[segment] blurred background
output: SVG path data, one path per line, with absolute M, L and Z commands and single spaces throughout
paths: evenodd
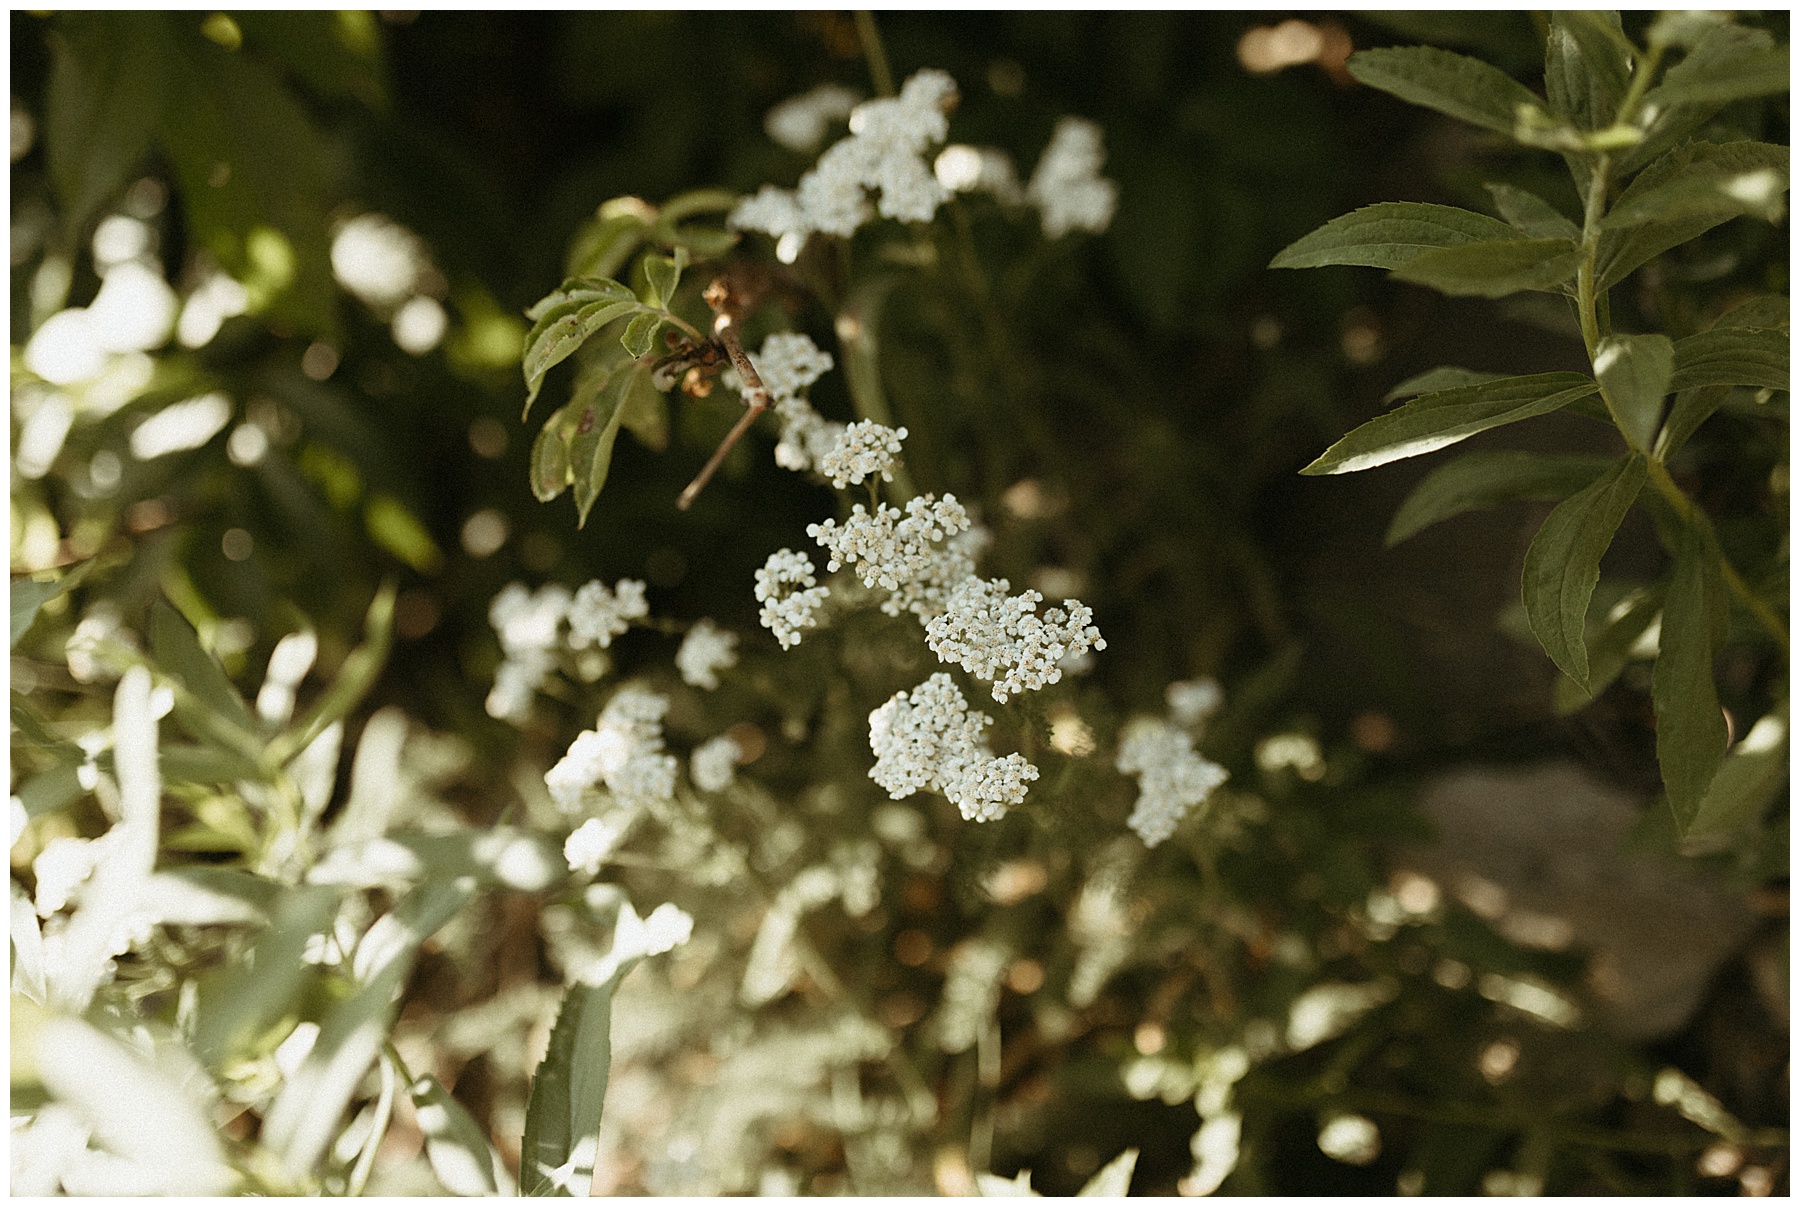
M 1595 952 L 1611 953 L 1612 1021 L 1534 1041 L 1445 1006 L 1383 1024 L 1416 1040 L 1410 1073 L 1371 1047 L 1293 1079 L 1420 1077 L 1439 1053 L 1463 1072 L 1423 1078 L 1425 1098 L 1508 1090 L 1540 1102 L 1580 1101 L 1597 1126 L 1638 1127 L 1646 1092 L 1629 1071 L 1676 1064 L 1750 1127 L 1785 1127 L 1788 1095 L 1786 823 L 1708 861 L 1677 857 L 1653 817 L 1658 785 L 1646 663 L 1635 664 L 1587 709 L 1559 712 L 1556 675 L 1516 616 L 1522 557 L 1549 504 L 1514 504 L 1462 516 L 1388 549 L 1382 534 L 1431 458 L 1329 479 L 1296 472 L 1411 375 L 1440 364 L 1516 374 L 1583 367 L 1574 322 L 1550 301 L 1448 299 L 1363 268 L 1270 272 L 1273 254 L 1332 217 L 1377 200 L 1432 201 L 1490 211 L 1484 181 L 1511 181 L 1575 209 L 1561 164 L 1354 83 L 1343 66 L 1353 49 L 1424 41 L 1483 56 L 1531 84 L 1542 67 L 1542 32 L 1525 13 L 889 13 L 876 18 L 896 79 L 933 65 L 960 82 L 951 137 L 1033 161 L 1062 114 L 1098 121 L 1121 202 L 1105 235 L 1043 243 L 976 211 L 974 238 L 999 285 L 990 313 L 914 274 L 885 295 L 882 367 L 918 486 L 971 501 L 1003 539 L 986 572 L 1091 603 L 1109 646 L 1084 684 L 1084 707 L 1112 717 L 1158 707 L 1170 680 L 1210 675 L 1257 702 L 1260 730 L 1294 739 L 1266 754 L 1293 810 L 1286 851 L 1246 855 L 1227 871 L 1248 911 L 1280 918 L 1300 898 L 1333 910 L 1404 873 L 1502 888 L 1499 905 L 1466 916 L 1519 967 L 1579 980 Z M 646 578 L 659 614 L 754 626 L 751 572 L 831 507 L 831 493 L 779 470 L 754 435 L 687 514 L 672 503 L 718 439 L 719 409 L 676 400 L 664 448 L 621 438 L 604 495 L 580 530 L 570 500 L 534 501 L 526 467 L 543 408 L 521 423 L 523 310 L 558 284 L 569 240 L 605 199 L 791 182 L 812 161 L 764 132 L 770 108 L 825 81 L 871 92 L 863 45 L 849 13 L 12 13 L 13 574 L 87 562 L 128 615 L 168 592 L 232 671 L 255 665 L 304 617 L 319 629 L 322 665 L 344 658 L 381 580 L 399 580 L 395 651 L 375 695 L 477 752 L 454 801 L 472 822 L 499 816 L 515 758 L 554 759 L 558 730 L 496 723 L 481 707 L 500 656 L 486 608 L 503 584 Z M 994 1169 L 1033 1168 L 1044 1193 L 1067 1193 L 1126 1142 L 1143 1146 L 1136 1190 L 1170 1194 L 1189 1167 L 1194 1108 L 1141 1094 L 1101 1113 L 1073 1058 L 995 1137 Z M 1431 1193 L 1467 1193 L 1516 1136 L 1457 1116 L 1383 1118 L 1399 1135 L 1363 1164 L 1329 1159 L 1316 1143 L 1315 1099 L 1269 1089 L 1241 1193 L 1393 1193 L 1407 1152 L 1434 1151 Z M 1786 291 L 1786 225 L 1737 220 L 1666 257 L 1614 294 L 1619 323 L 1686 333 L 1740 295 Z M 1602 1193 L 1786 1189 L 1785 1155 L 1714 1159 L 1676 1143 L 1564 1167 L 1551 1188 Z M 1684 466 L 1721 523 L 1764 521 L 1786 448 L 1751 420 L 1725 415 L 1702 431 Z M 1607 429 L 1563 414 L 1476 438 L 1469 447 L 1606 451 Z M 1728 710 L 1761 716 L 1786 670 L 1749 648 L 1726 653 L 1719 687 Z M 1649 522 L 1633 516 L 1606 563 L 1613 598 L 1663 565 Z M 1152 1058 L 1166 1041 L 1140 1024 L 1161 979 L 1147 973 L 1119 984 L 1115 1042 Z M 1721 125 L 1785 144 L 1787 100 L 1736 104 Z M 172 345 L 132 343 L 158 306 L 176 323 Z M 812 396 L 830 418 L 851 415 L 840 374 Z M 72 414 L 30 380 L 83 382 Z M 1742 15 L 1786 42 L 1786 13 Z M 15 690 L 51 672 L 15 659 Z M 646 1175 L 614 1190 L 679 1191 Z M 666 660 L 675 640 L 619 653 Z

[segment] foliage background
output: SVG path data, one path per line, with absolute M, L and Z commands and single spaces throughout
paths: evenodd
M 1538 507 L 1513 505 L 1459 518 L 1390 551 L 1381 544 L 1388 517 L 1429 465 L 1330 479 L 1294 473 L 1408 375 L 1441 363 L 1523 374 L 1582 363 L 1574 324 L 1505 303 L 1446 298 L 1361 269 L 1266 272 L 1272 254 L 1335 215 L 1377 200 L 1438 201 L 1485 209 L 1484 179 L 1556 188 L 1544 165 L 1315 65 L 1253 76 L 1235 50 L 1260 13 L 881 13 L 880 27 L 897 74 L 938 65 L 963 84 L 954 137 L 1003 147 L 1029 163 L 1062 113 L 1101 124 L 1121 209 L 1105 236 L 1040 247 L 1034 284 L 1005 316 L 1010 345 L 984 343 L 983 316 L 902 287 L 882 365 L 916 435 L 907 452 L 921 486 L 975 501 L 1000 525 L 1015 582 L 1045 563 L 1069 570 L 1109 641 L 1082 698 L 1115 717 L 1157 707 L 1169 680 L 1208 673 L 1260 700 L 1259 724 L 1313 734 L 1331 755 L 1331 784 L 1299 787 L 1284 866 L 1236 868 L 1245 901 L 1278 916 L 1301 894 L 1340 914 L 1383 878 L 1383 851 L 1422 834 L 1409 789 L 1442 768 L 1570 760 L 1646 800 L 1658 792 L 1646 685 L 1626 678 L 1583 713 L 1555 714 L 1555 668 L 1505 625 Z M 110 592 L 140 615 L 178 566 L 205 615 L 247 618 L 255 637 L 225 667 L 245 674 L 302 615 L 319 628 L 323 666 L 343 659 L 383 578 L 401 585 L 392 658 L 362 711 L 391 703 L 473 751 L 451 801 L 469 823 L 493 823 L 516 798 L 513 767 L 556 758 L 560 731 L 546 723 L 513 731 L 481 711 L 498 656 L 485 608 L 503 583 L 648 577 L 658 613 L 752 626 L 751 571 L 829 505 L 827 494 L 743 451 L 686 515 L 670 504 L 718 435 L 717 416 L 678 405 L 669 452 L 621 439 L 605 494 L 581 531 L 566 500 L 539 505 L 524 486 L 532 424 L 517 423 L 519 314 L 557 282 L 568 240 L 601 199 L 787 180 L 805 164 L 761 133 L 769 107 L 825 79 L 868 88 L 861 44 L 845 13 L 439 13 L 366 19 L 332 42 L 319 20 L 243 16 L 241 50 L 222 51 L 177 15 L 11 18 L 14 103 L 38 124 L 35 141 L 14 164 L 13 345 L 30 334 L 33 277 L 47 254 L 74 252 L 73 303 L 98 284 L 81 252 L 98 211 L 75 216 L 51 193 L 60 129 L 43 125 L 54 61 L 116 22 L 162 22 L 216 102 L 253 119 L 229 131 L 203 129 L 204 97 L 172 107 L 147 162 L 175 186 L 159 225 L 170 267 L 200 246 L 231 249 L 259 221 L 288 234 L 300 276 L 266 321 L 239 320 L 201 354 L 206 373 L 282 400 L 352 472 L 350 498 L 333 501 L 328 456 L 242 472 L 215 446 L 164 480 L 133 480 L 111 501 L 84 500 L 53 476 L 14 501 L 16 572 L 21 511 L 44 505 L 62 524 L 61 562 L 102 554 Z M 1753 953 L 1786 947 L 1786 851 L 1767 847 L 1727 868 L 1761 917 L 1681 1031 L 1612 1061 L 1679 1065 L 1751 1127 L 1786 1126 L 1786 995 L 1757 990 Z M 1055 1105 L 996 1141 L 994 1169 L 1033 1168 L 1044 1192 L 1071 1192 L 1085 1173 L 1062 1160 L 1074 1136 L 1103 1152 L 1141 1145 L 1137 1190 L 1168 1193 L 1187 1168 L 1193 1111 L 1084 1084 L 1074 1055 L 1059 1069 Z M 396 349 L 383 324 L 321 275 L 329 220 L 368 208 L 422 235 L 442 273 L 452 327 L 444 349 L 416 358 Z M 1786 290 L 1786 226 L 1737 221 L 1676 255 L 1631 302 L 1678 327 L 1737 292 Z M 1406 1144 L 1364 1168 L 1326 1160 L 1314 1144 L 1313 1108 L 1272 1106 L 1244 1192 L 1391 1193 Z M 1457 19 L 1314 16 L 1362 47 L 1425 40 L 1478 53 L 1531 81 L 1541 37 L 1522 14 L 1465 14 Z M 1696 456 L 1722 511 L 1753 511 L 1782 449 L 1724 422 Z M 1690 1164 L 1627 1152 L 1607 1170 L 1563 1168 L 1553 1190 L 1685 1190 Z M 201 205 L 188 141 L 235 137 L 249 186 L 237 210 Z M 1146 972 L 1116 985 L 1092 1050 L 1125 1052 L 1160 978 Z M 1760 715 L 1784 670 L 1745 653 L 1721 672 L 1725 705 Z M 409 994 L 445 1010 L 502 972 L 451 967 L 426 956 Z M 1542 429 L 1487 437 L 1490 447 L 1601 448 L 1593 428 L 1562 417 Z M 1648 578 L 1661 558 L 1647 523 L 1624 531 L 1607 568 Z M 483 507 L 503 512 L 512 538 L 483 558 L 462 548 L 463 523 Z M 1747 133 L 1785 143 L 1786 100 L 1734 110 Z M 385 529 L 364 504 L 379 493 L 397 500 L 430 537 Z M 165 498 L 176 521 L 135 530 L 132 499 Z M 1005 492 L 1030 476 L 1053 503 L 1022 517 Z M 330 344 L 339 364 L 323 383 L 300 371 L 312 343 Z M 672 639 L 621 651 L 621 670 L 672 654 Z M 1433 1188 L 1470 1189 L 1486 1158 L 1478 1153 Z M 479 1118 L 487 1105 L 479 1069 L 454 1087 Z M 1047 820 L 1062 842 L 1092 841 L 1091 821 Z M 248 561 L 219 552 L 230 527 L 254 536 Z M 1614 1100 L 1599 1121 L 1631 1130 L 1634 1108 Z M 982 228 L 982 247 L 1002 263 L 1007 231 Z M 1458 1015 L 1433 1009 L 1420 1026 L 1453 1029 Z M 828 380 L 814 401 L 845 413 Z M 1786 42 L 1785 14 L 1760 20 Z

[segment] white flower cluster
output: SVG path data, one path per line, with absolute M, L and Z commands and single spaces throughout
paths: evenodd
M 687 684 L 710 691 L 719 687 L 718 671 L 736 666 L 738 637 L 735 633 L 720 627 L 709 619 L 702 618 L 689 630 L 675 656 L 675 664 L 682 679 Z
M 848 118 L 861 98 L 859 93 L 841 84 L 826 83 L 776 105 L 765 117 L 764 129 L 772 140 L 793 151 L 804 153 L 815 151 L 823 140 L 831 123 Z
M 818 348 L 809 337 L 801 333 L 783 332 L 768 335 L 759 351 L 749 356 L 772 400 L 772 407 L 783 429 L 775 451 L 776 464 L 799 473 L 814 468 L 836 445 L 845 428 L 842 424 L 824 419 L 810 405 L 802 393 L 835 364 L 830 354 Z
M 892 470 L 908 432 L 905 427 L 893 429 L 872 421 L 861 421 L 848 425 L 831 450 L 817 462 L 819 471 L 832 480 L 834 486 L 840 489 L 878 476 L 884 481 L 892 481 Z
M 1160 718 L 1137 718 L 1125 730 L 1116 763 L 1119 771 L 1139 777 L 1140 794 L 1127 823 L 1150 848 L 1167 839 L 1190 809 L 1200 804 L 1228 778 L 1228 771 L 1195 752 L 1190 734 Z
M 1099 233 L 1108 228 L 1117 204 L 1117 184 L 1097 174 L 1104 159 L 1101 128 L 1089 120 L 1065 116 L 1057 125 L 1051 142 L 1042 154 L 1025 192 L 1028 199 L 1040 209 L 1044 236 L 1056 240 L 1073 229 Z
M 588 819 L 569 836 L 564 845 L 564 856 L 571 870 L 595 874 L 617 848 L 638 816 L 635 810 L 619 808 L 608 811 L 603 817 Z
M 553 669 L 560 625 L 570 609 L 571 597 L 566 587 L 549 583 L 533 595 L 520 583 L 512 582 L 496 595 L 489 608 L 489 619 L 498 636 L 504 656 L 485 706 L 490 717 L 518 722 L 524 718 L 533 694 Z
M 1060 681 L 1063 659 L 1107 648 L 1087 606 L 1072 599 L 1039 615 L 1035 609 L 1044 597 L 1033 589 L 1008 597 L 1009 580 L 970 578 L 958 585 L 950 594 L 943 613 L 926 623 L 927 643 L 941 661 L 961 665 L 966 671 L 991 684 L 995 701 L 1004 702 L 1012 695 Z
M 78 683 L 90 683 L 118 678 L 131 663 L 137 649 L 136 637 L 123 626 L 119 610 L 111 601 L 102 600 L 91 607 L 66 642 L 65 654 L 71 675 Z
M 742 752 L 736 741 L 727 735 L 720 735 L 709 740 L 695 749 L 690 759 L 690 772 L 694 785 L 702 791 L 717 792 L 729 787 L 735 777 L 735 769 Z
M 763 566 L 755 572 L 755 598 L 763 605 L 759 611 L 759 622 L 774 634 L 784 649 L 800 644 L 802 630 L 817 625 L 816 612 L 828 594 L 828 588 L 816 585 L 815 567 L 806 555 L 783 548 L 771 555 Z
M 954 82 L 946 72 L 927 68 L 909 78 L 898 97 L 872 100 L 855 107 L 850 116 L 851 135 L 830 147 L 792 192 L 767 184 L 754 196 L 741 201 L 727 219 L 733 228 L 764 231 L 779 238 L 803 238 L 815 231 L 847 237 L 873 218 L 868 192 L 879 192 L 878 212 L 884 217 L 928 222 L 951 193 L 936 178 L 923 157 L 927 150 L 945 140 L 949 128 L 945 115 L 958 96 Z
M 589 790 L 603 783 L 625 806 L 672 798 L 677 768 L 675 757 L 663 753 L 662 720 L 670 704 L 666 698 L 641 687 L 625 686 L 615 693 L 601 712 L 596 729 L 579 734 L 562 759 L 544 775 L 547 789 L 559 808 L 571 813 L 580 810 Z
M 580 650 L 596 645 L 603 649 L 609 646 L 613 638 L 627 631 L 630 621 L 647 617 L 649 610 L 645 596 L 646 584 L 640 580 L 621 579 L 612 590 L 596 579 L 587 583 L 576 592 L 567 612 L 569 631 L 568 643 L 571 649 Z
M 909 692 L 900 692 L 870 715 L 870 743 L 877 760 L 869 775 L 896 801 L 921 789 L 941 791 L 969 821 L 994 821 L 1025 798 L 1028 783 L 1039 778 L 1039 770 L 1018 753 L 995 757 L 983 738 L 992 719 L 970 708 L 951 678 L 940 671 Z
M 1170 684 L 1164 693 L 1171 715 L 1177 724 L 1185 728 L 1194 729 L 1210 718 L 1223 705 L 1223 689 L 1216 679 L 1208 678 L 1180 681 Z
M 1002 149 L 991 147 L 975 147 L 956 143 L 945 148 L 934 161 L 934 173 L 939 182 L 954 192 L 987 192 L 1003 204 L 1016 205 L 1025 200 L 1013 159 Z
M 841 526 L 835 519 L 809 525 L 806 531 L 830 554 L 828 569 L 834 571 L 845 565 L 855 565 L 864 584 L 891 592 L 881 609 L 894 616 L 906 608 L 925 620 L 940 612 L 954 585 L 973 574 L 973 559 L 966 547 L 946 540 L 970 529 L 971 522 L 966 510 L 951 494 L 940 499 L 928 494 L 908 501 L 904 510 L 880 504 L 873 513 L 858 503 Z

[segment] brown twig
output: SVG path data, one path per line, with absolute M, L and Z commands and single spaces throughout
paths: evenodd
M 738 316 L 729 287 L 723 277 L 714 280 L 703 295 L 716 314 L 712 333 L 725 350 L 740 379 L 742 397 L 747 408 L 745 414 L 724 438 L 711 457 L 677 499 L 676 507 L 681 510 L 686 510 L 718 469 L 725 457 L 756 419 L 770 405 L 770 396 L 737 336 L 736 325 Z

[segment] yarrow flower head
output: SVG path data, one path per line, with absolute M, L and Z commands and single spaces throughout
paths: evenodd
M 727 223 L 737 229 L 761 230 L 785 240 L 789 236 L 803 237 L 815 231 L 848 237 L 873 217 L 868 193 L 877 192 L 880 215 L 910 221 L 928 221 L 950 194 L 923 159 L 924 153 L 948 137 L 946 114 L 958 98 L 955 83 L 947 73 L 927 68 L 908 79 L 899 96 L 861 103 L 850 113 L 850 136 L 833 144 L 791 192 L 768 185 L 733 209 Z
M 607 649 L 614 637 L 626 632 L 632 620 L 645 618 L 649 611 L 645 596 L 646 584 L 639 580 L 621 579 L 612 590 L 597 580 L 591 581 L 576 591 L 567 613 L 569 628 L 568 644 L 572 649 L 581 650 L 593 645 Z
M 735 769 L 742 752 L 736 741 L 727 735 L 720 735 L 709 740 L 696 748 L 691 757 L 690 772 L 694 785 L 702 791 L 717 792 L 729 787 L 735 777 Z
M 1204 802 L 1228 777 L 1228 771 L 1195 752 L 1190 734 L 1160 718 L 1138 718 L 1127 726 L 1117 758 L 1117 769 L 1139 777 L 1140 794 L 1127 823 L 1150 848 L 1167 839 L 1191 808 Z
M 759 622 L 774 634 L 784 649 L 793 647 L 801 642 L 801 630 L 817 626 L 816 613 L 829 593 L 829 588 L 816 585 L 814 565 L 806 555 L 783 549 L 771 555 L 755 575 L 755 598 L 763 605 L 759 611 Z
M 906 428 L 893 429 L 872 421 L 860 421 L 849 425 L 829 453 L 819 460 L 818 469 L 840 489 L 863 482 L 866 478 L 879 477 L 884 481 L 892 481 L 892 470 L 901 450 L 901 442 L 909 435 Z
M 666 697 L 637 686 L 625 686 L 615 693 L 602 711 L 596 728 L 579 734 L 562 759 L 544 775 L 552 799 L 565 811 L 577 811 L 585 801 L 587 791 L 603 783 L 622 803 L 633 806 L 655 800 L 669 800 L 673 795 L 677 765 L 674 757 L 663 753 L 661 722 L 669 706 Z
M 995 820 L 1024 800 L 1028 783 L 1038 778 L 1039 770 L 1018 753 L 996 758 L 983 737 L 992 719 L 970 708 L 949 675 L 939 672 L 913 690 L 898 693 L 870 715 L 870 743 L 877 760 L 869 775 L 896 801 L 919 790 L 941 791 L 971 821 Z
M 736 665 L 738 636 L 703 617 L 689 630 L 675 656 L 675 665 L 685 683 L 710 691 L 719 687 L 718 671 Z
M 1109 226 L 1117 204 L 1117 184 L 1097 174 L 1104 159 L 1101 128 L 1096 124 L 1083 118 L 1065 117 L 1059 121 L 1050 144 L 1044 151 L 1026 189 L 1026 197 L 1040 209 L 1044 236 L 1054 240 L 1075 229 L 1099 234 Z
M 952 494 L 939 499 L 927 494 L 908 501 L 904 510 L 881 504 L 872 513 L 859 503 L 842 525 L 832 519 L 808 526 L 807 531 L 830 555 L 828 570 L 854 565 L 865 586 L 883 588 L 891 594 L 881 607 L 890 616 L 910 609 L 924 621 L 940 612 L 954 585 L 973 574 L 973 557 L 970 548 L 952 539 L 972 528 L 968 513 Z
M 1092 610 L 1077 600 L 1065 600 L 1063 607 L 1048 608 L 1040 617 L 1036 609 L 1044 597 L 1033 589 L 1008 597 L 1009 580 L 968 578 L 950 593 L 944 613 L 926 623 L 927 643 L 941 661 L 960 665 L 978 678 L 991 683 L 994 700 L 1003 702 L 1013 695 L 1060 681 L 1064 670 L 1059 663 L 1073 655 L 1107 648 L 1096 626 L 1091 625 Z
M 825 83 L 779 104 L 769 111 L 764 120 L 764 130 L 773 141 L 796 152 L 811 152 L 817 149 L 831 123 L 847 119 L 862 97 L 854 90 L 837 83 Z
M 564 845 L 565 858 L 571 870 L 594 874 L 601 867 L 617 848 L 638 815 L 632 809 L 613 809 L 600 818 L 590 818 L 570 834 Z
M 1191 729 L 1203 723 L 1219 710 L 1223 702 L 1223 691 L 1217 679 L 1209 678 L 1173 682 L 1166 688 L 1165 697 L 1172 717 L 1178 725 Z
M 553 669 L 559 629 L 571 606 L 570 592 L 559 584 L 547 584 L 534 594 L 521 583 L 509 583 L 490 603 L 489 620 L 498 635 L 504 658 L 495 675 L 495 682 L 485 702 L 488 715 L 517 722 L 524 718 L 533 695 Z
M 822 418 L 807 401 L 802 393 L 835 364 L 830 354 L 819 349 L 807 335 L 785 331 L 768 336 L 759 351 L 749 356 L 773 402 L 773 409 L 783 428 L 774 453 L 779 466 L 798 472 L 814 469 L 836 446 L 845 429 L 842 424 Z

